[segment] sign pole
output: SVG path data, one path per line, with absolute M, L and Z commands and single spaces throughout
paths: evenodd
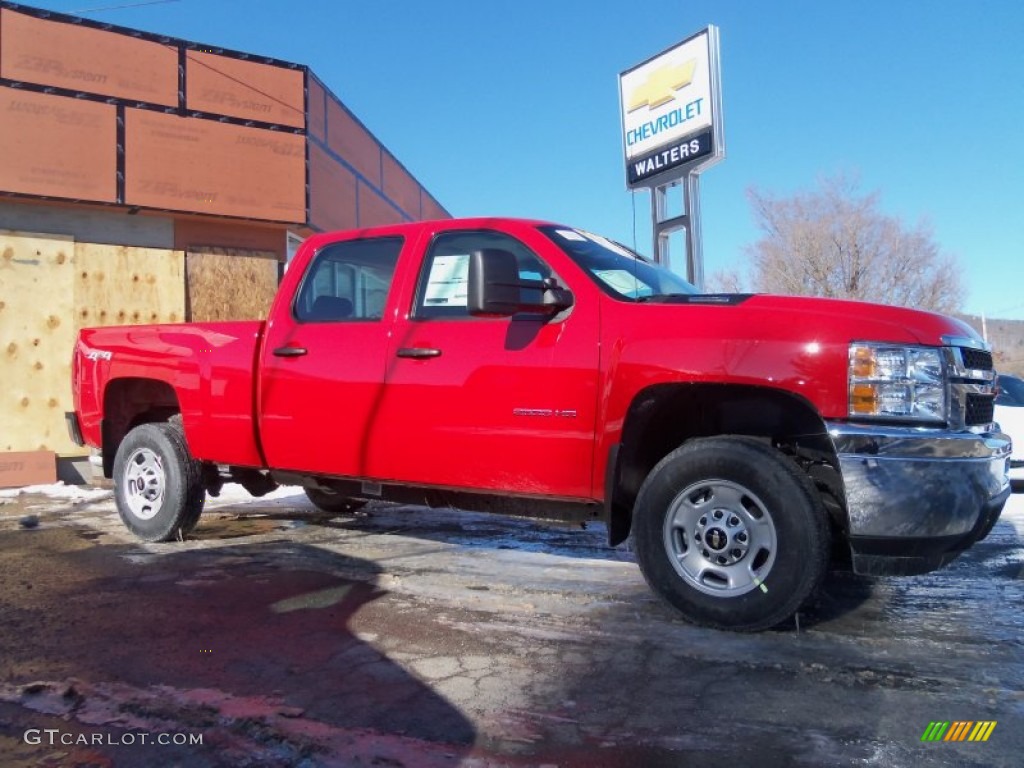
M 704 291 L 704 266 L 702 246 L 702 236 L 700 210 L 700 173 L 692 172 L 687 174 L 684 183 L 684 194 L 688 220 L 688 225 L 686 231 L 687 257 L 687 279 L 700 290 Z
M 681 179 L 649 187 L 651 194 L 653 249 L 652 253 L 654 261 L 671 269 L 675 260 L 681 256 L 685 265 L 687 280 L 702 290 L 704 284 L 700 212 L 699 173 L 689 172 Z M 669 190 L 681 185 L 683 210 L 673 216 L 669 209 Z M 685 232 L 684 245 L 685 253 L 677 256 L 671 252 L 670 236 L 677 231 Z

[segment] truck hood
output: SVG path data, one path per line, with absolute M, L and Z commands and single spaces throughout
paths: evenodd
M 957 319 L 934 313 L 862 302 L 789 296 L 725 294 L 666 298 L 625 305 L 616 301 L 617 308 L 602 315 L 604 342 L 601 356 L 607 368 L 634 372 L 650 384 L 665 382 L 724 383 L 786 390 L 812 402 L 824 418 L 843 418 L 847 415 L 849 346 L 853 341 L 904 345 L 959 346 L 981 340 L 971 327 Z
M 733 305 L 736 312 L 758 323 L 766 321 L 773 326 L 780 316 L 788 318 L 788 322 L 805 333 L 812 331 L 826 335 L 836 342 L 869 341 L 919 344 L 933 346 L 947 345 L 949 338 L 970 339 L 981 343 L 982 338 L 970 325 L 958 319 L 937 313 L 900 307 L 848 300 L 755 294 Z

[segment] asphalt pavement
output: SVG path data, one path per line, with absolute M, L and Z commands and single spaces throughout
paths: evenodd
M 815 610 L 776 630 L 749 636 L 699 629 L 680 620 L 648 591 L 628 547 L 608 548 L 602 524 L 562 526 L 530 520 L 403 506 L 372 505 L 361 515 L 334 516 L 316 512 L 295 488 L 253 501 L 235 487 L 209 505 L 196 531 L 184 542 L 147 544 L 131 538 L 116 516 L 109 491 L 53 487 L 29 494 L 0 493 L 0 764 L 7 766 L 543 766 L 880 765 L 1019 766 L 1024 749 L 1024 495 L 1015 495 L 990 537 L 941 571 L 920 577 L 877 579 L 832 574 Z M 986 741 L 921 740 L 933 722 L 995 723 Z

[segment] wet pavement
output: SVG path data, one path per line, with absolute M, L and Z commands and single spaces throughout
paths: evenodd
M 1024 748 L 1024 496 L 1016 494 L 990 537 L 942 571 L 921 577 L 870 580 L 841 574 L 831 576 L 817 610 L 788 627 L 751 636 L 691 628 L 651 596 L 627 548 L 608 549 L 603 526 L 572 527 L 500 517 L 379 504 L 358 517 L 319 514 L 295 489 L 282 489 L 268 499 L 252 500 L 236 492 L 211 502 L 192 538 L 184 542 L 145 545 L 123 530 L 108 492 L 0 496 L 0 766 L 665 766 L 740 765 L 1019 766 Z M 931 721 L 996 721 L 987 742 L 921 742 Z M 19 524 L 27 514 L 39 517 L 35 528 Z

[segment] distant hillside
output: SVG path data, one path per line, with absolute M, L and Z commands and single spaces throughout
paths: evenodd
M 996 370 L 1001 373 L 1008 373 L 1024 377 L 1024 320 L 1010 320 L 986 318 L 987 337 L 993 348 Z M 961 319 L 967 322 L 981 334 L 983 330 L 981 317 L 970 315 L 956 315 Z

